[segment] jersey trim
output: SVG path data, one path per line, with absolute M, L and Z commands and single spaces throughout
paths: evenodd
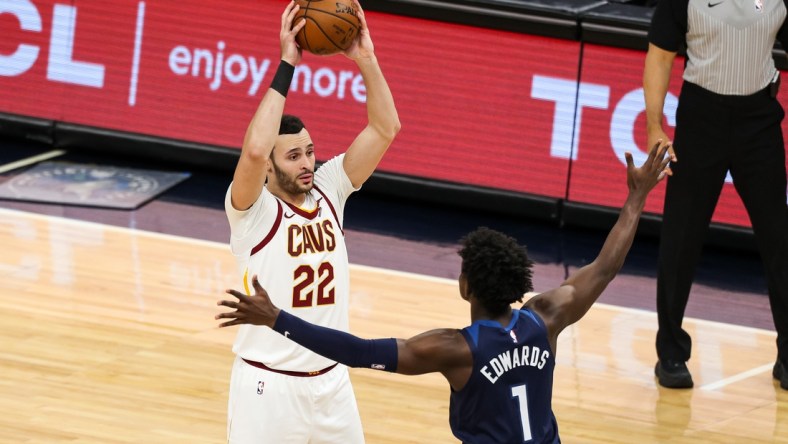
M 523 309 L 522 311 L 528 316 L 532 319 L 533 319 L 536 324 L 546 329 L 546 327 L 540 317 L 530 309 Z
M 321 375 L 327 373 L 339 365 L 337 363 L 317 371 L 303 372 L 283 370 L 279 370 L 271 368 L 259 362 L 246 359 L 242 358 L 243 361 L 250 365 L 264 370 L 289 376 L 300 377 L 312 377 Z
M 253 255 L 262 249 L 274 236 L 280 224 L 282 219 L 283 209 L 280 201 L 277 198 L 277 214 L 275 222 L 269 232 L 263 240 L 254 247 L 252 248 L 250 256 Z
M 340 222 L 334 207 L 330 200 L 331 199 L 328 199 L 324 192 L 321 190 L 315 185 L 313 187 L 325 200 L 329 207 L 329 208 L 337 223 L 343 236 L 344 236 L 344 231 L 341 223 Z
M 290 209 L 300 216 L 306 219 L 311 220 L 315 218 L 319 214 L 320 204 L 319 206 L 319 199 L 313 210 L 305 210 L 288 202 L 284 202 Z
M 507 332 L 511 331 L 515 327 L 520 315 L 520 310 L 516 309 L 512 309 L 512 317 L 509 323 L 506 327 L 501 326 L 501 324 L 496 321 L 488 319 L 480 320 L 473 323 L 467 330 L 475 346 L 478 346 L 479 327 L 483 325 L 488 327 L 502 329 Z

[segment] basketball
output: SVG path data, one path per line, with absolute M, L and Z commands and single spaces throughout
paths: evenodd
M 337 53 L 349 48 L 357 36 L 360 28 L 360 22 L 357 16 L 357 12 L 351 0 L 296 0 L 300 8 L 293 21 L 294 25 L 300 23 L 302 16 L 306 21 L 306 25 L 296 34 L 296 42 L 303 49 L 316 55 L 328 55 Z

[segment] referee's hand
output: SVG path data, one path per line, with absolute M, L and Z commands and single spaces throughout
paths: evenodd
M 677 162 L 677 158 L 674 151 L 672 142 L 667 135 L 662 129 L 655 130 L 649 131 L 648 138 L 648 146 L 653 150 L 658 148 L 664 145 L 668 145 L 668 149 L 667 151 L 670 162 Z

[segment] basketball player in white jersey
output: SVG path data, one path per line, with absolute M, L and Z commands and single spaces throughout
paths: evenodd
M 246 291 L 251 291 L 251 277 L 259 274 L 261 283 L 274 294 L 281 296 L 275 303 L 307 321 L 341 330 L 348 330 L 349 269 L 343 233 L 343 210 L 347 197 L 359 188 L 372 173 L 399 130 L 400 124 L 392 95 L 378 64 L 363 12 L 356 1 L 361 27 L 356 41 L 343 53 L 357 64 L 367 90 L 368 123 L 344 154 L 329 160 L 315 171 L 315 147 L 310 134 L 298 117 L 284 115 L 285 100 L 294 70 L 301 57 L 301 51 L 295 42 L 295 35 L 303 26 L 303 21 L 292 26 L 298 7 L 292 0 L 282 13 L 280 34 L 281 62 L 270 88 L 263 98 L 247 130 L 238 164 L 226 196 L 225 207 L 231 229 L 231 250 L 237 261 Z M 364 439 L 356 403 L 346 368 L 292 343 L 264 326 L 240 326 L 233 348 L 236 356 L 232 371 L 228 410 L 228 443 L 362 443 Z

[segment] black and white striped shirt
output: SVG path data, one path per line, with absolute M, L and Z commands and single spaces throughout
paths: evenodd
M 649 42 L 667 51 L 676 52 L 683 43 L 687 49 L 687 60 L 683 79 L 719 94 L 730 95 L 749 95 L 766 87 L 778 74 L 771 53 L 776 39 L 780 40 L 784 48 L 788 48 L 788 27 L 785 20 L 788 0 L 660 0 L 654 13 L 649 34 Z

